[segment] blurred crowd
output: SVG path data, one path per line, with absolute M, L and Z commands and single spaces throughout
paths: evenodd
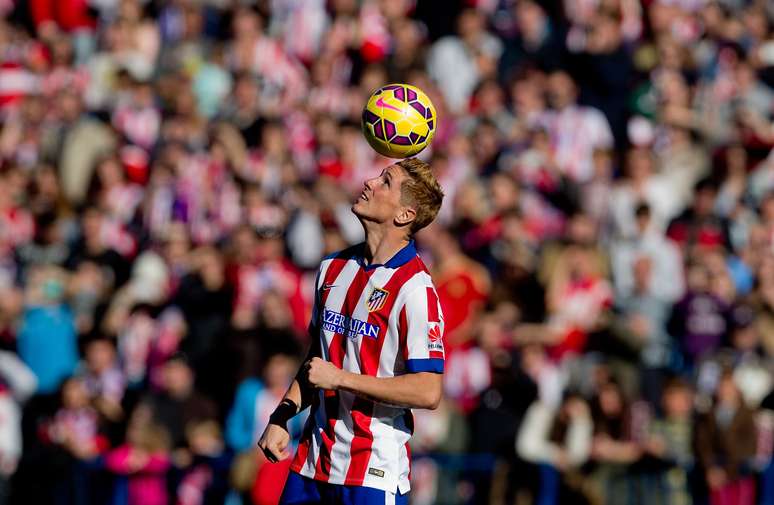
M 666 504 L 749 505 L 774 503 L 774 149 L 774 2 L 761 0 L 0 0 L 0 503 L 147 505 L 274 504 L 288 466 L 265 464 L 254 445 L 305 353 L 315 271 L 322 256 L 362 240 L 362 229 L 349 209 L 364 180 L 391 163 L 368 147 L 359 129 L 362 107 L 373 90 L 389 82 L 408 82 L 428 92 L 439 114 L 435 142 L 419 156 L 432 164 L 447 196 L 437 222 L 415 238 L 437 286 L 446 321 L 445 399 L 436 411 L 416 411 L 412 504 Z M 289 428 L 298 438 L 304 421 L 301 415 Z

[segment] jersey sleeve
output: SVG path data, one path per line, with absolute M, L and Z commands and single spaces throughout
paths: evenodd
M 400 313 L 399 328 L 401 339 L 402 351 L 407 371 L 411 373 L 426 372 L 444 373 L 444 358 L 443 335 L 444 323 L 437 295 L 432 286 L 421 286 L 416 288 L 408 295 Z

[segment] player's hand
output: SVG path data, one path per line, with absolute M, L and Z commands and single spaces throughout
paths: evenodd
M 308 382 L 319 389 L 334 390 L 338 389 L 340 385 L 341 377 L 344 372 L 333 364 L 318 357 L 316 357 L 306 363 Z
M 287 450 L 290 440 L 290 436 L 287 430 L 283 427 L 276 424 L 269 424 L 266 428 L 258 444 L 258 446 L 263 452 L 268 461 L 274 463 L 285 460 L 289 457 L 289 451 Z

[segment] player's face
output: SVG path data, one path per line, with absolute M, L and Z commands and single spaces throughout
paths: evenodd
M 365 181 L 363 190 L 352 207 L 352 211 L 361 219 L 382 223 L 394 221 L 402 208 L 401 201 L 401 184 L 405 177 L 403 170 L 397 165 L 391 165 L 383 170 L 379 176 Z

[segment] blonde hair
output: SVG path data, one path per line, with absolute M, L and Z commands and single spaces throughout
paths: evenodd
M 410 227 L 410 234 L 413 234 L 430 224 L 437 216 L 443 200 L 444 194 L 429 165 L 423 161 L 416 158 L 408 158 L 397 163 L 403 170 L 407 177 L 401 185 L 401 189 L 403 204 L 412 206 L 416 212 L 416 216 Z

